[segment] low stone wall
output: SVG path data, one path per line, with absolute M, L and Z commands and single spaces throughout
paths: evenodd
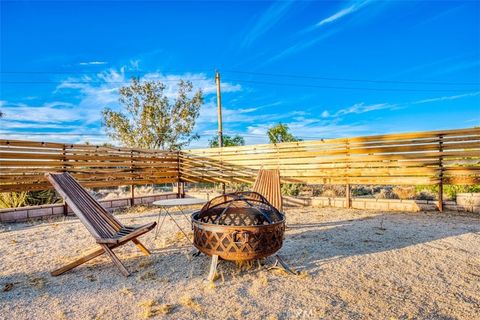
M 434 211 L 438 210 L 438 201 L 416 200 L 384 199 L 362 198 L 351 198 L 351 208 L 358 209 L 373 210 L 396 211 L 408 211 L 412 212 L 425 211 Z M 48 205 L 10 209 L 0 209 L 0 222 L 22 222 L 30 219 L 60 216 L 64 214 L 64 204 L 54 204 Z M 336 197 L 294 197 L 286 196 L 282 198 L 285 207 L 300 207 L 305 206 L 346 208 L 346 198 Z M 457 195 L 457 201 L 444 201 L 444 210 L 473 212 L 480 213 L 480 193 L 462 193 Z M 167 193 L 134 198 L 135 205 L 143 204 L 147 205 L 157 200 L 174 198 L 178 197 L 176 193 Z M 100 203 L 109 211 L 130 206 L 131 198 L 121 198 L 119 199 L 101 200 Z M 200 198 L 211 199 L 219 194 L 214 193 L 210 194 L 198 192 L 193 192 L 186 195 Z M 73 215 L 72 211 L 68 208 L 68 214 Z
M 9 222 L 22 222 L 30 219 L 41 218 L 56 217 L 64 215 L 64 205 L 60 203 L 61 204 L 44 205 L 40 206 L 24 207 L 8 209 L 0 209 L 0 222 L 4 223 Z M 99 200 L 103 207 L 110 211 L 130 206 L 131 202 L 131 198 L 118 198 L 120 199 Z M 135 205 L 150 204 L 155 201 L 163 199 L 177 198 L 177 193 L 165 193 L 163 194 L 158 194 L 149 196 L 137 197 L 133 200 Z M 68 215 L 74 215 L 70 208 L 67 207 Z
M 438 201 L 387 199 L 361 198 L 351 198 L 351 208 L 358 209 L 374 210 L 397 211 L 408 211 L 412 212 L 425 211 L 433 211 L 438 210 Z M 309 198 L 291 197 L 284 197 L 284 205 L 294 207 L 308 206 L 321 207 L 331 207 L 346 208 L 346 202 L 345 198 L 337 197 L 313 197 Z M 469 200 L 460 200 L 462 204 L 452 201 L 444 201 L 444 210 L 461 211 L 467 211 L 480 213 L 480 194 L 473 194 L 478 201 L 477 205 L 465 205 L 464 202 L 470 204 L 472 201 L 471 197 L 465 197 Z
M 458 207 L 465 211 L 474 212 L 480 212 L 480 193 L 458 193 L 456 199 L 457 203 L 456 201 Z

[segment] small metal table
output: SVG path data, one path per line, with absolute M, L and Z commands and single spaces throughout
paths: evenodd
M 156 239 L 159 231 L 163 225 L 166 217 L 168 215 L 188 240 L 192 243 L 192 242 L 188 237 L 185 231 L 184 231 L 173 217 L 169 211 L 170 208 L 176 208 L 180 211 L 182 216 L 191 224 L 190 218 L 186 217 L 184 212 L 182 208 L 187 206 L 200 205 L 206 204 L 208 200 L 196 198 L 177 198 L 173 199 L 160 200 L 153 202 L 153 205 L 158 206 L 160 209 L 158 216 L 157 226 L 154 239 Z M 160 224 L 160 220 L 162 215 L 162 211 L 166 212 L 163 216 L 162 222 Z

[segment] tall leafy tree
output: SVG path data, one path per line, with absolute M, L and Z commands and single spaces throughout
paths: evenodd
M 267 132 L 270 142 L 270 143 L 274 143 L 289 142 L 302 141 L 289 132 L 289 128 L 286 124 L 278 123 L 278 124 L 274 126 L 269 128 Z
M 231 136 L 227 135 L 223 135 L 223 145 L 224 147 L 237 146 L 241 146 L 245 145 L 245 142 L 244 138 L 239 135 Z M 209 141 L 209 145 L 212 149 L 213 148 L 219 147 L 218 139 L 218 135 L 216 135 L 210 140 Z
M 193 140 L 198 139 L 198 135 L 192 133 L 203 100 L 202 90 L 194 91 L 191 81 L 179 81 L 175 98 L 170 98 L 166 91 L 166 86 L 159 81 L 141 81 L 137 78 L 132 78 L 130 85 L 120 88 L 119 92 L 120 96 L 119 101 L 124 110 L 116 111 L 106 107 L 102 112 L 104 125 L 109 136 L 113 139 L 119 141 L 123 146 L 153 149 L 177 150 L 187 145 Z

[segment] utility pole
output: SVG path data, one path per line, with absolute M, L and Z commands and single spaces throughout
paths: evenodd
M 222 118 L 221 94 L 220 77 L 220 73 L 216 69 L 215 79 L 217 91 L 217 104 L 218 126 L 218 144 L 221 149 L 223 146 L 223 139 Z M 222 186 L 223 194 L 227 193 L 226 192 L 226 186 L 224 182 L 223 181 Z M 220 162 L 220 163 L 222 167 L 222 163 Z
M 222 115 L 221 96 L 220 75 L 221 74 L 217 71 L 216 70 L 215 78 L 217 93 L 217 105 L 218 125 L 218 141 L 219 147 L 223 147 L 223 140 L 222 119 Z

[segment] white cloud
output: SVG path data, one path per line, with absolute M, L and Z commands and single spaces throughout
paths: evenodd
M 480 95 L 480 91 L 476 91 L 478 92 L 473 92 L 465 94 L 448 96 L 439 97 L 426 99 L 414 101 L 415 102 L 411 102 L 411 104 L 420 104 L 434 102 L 452 100 L 461 99 L 461 98 L 478 96 Z
M 77 78 L 69 78 L 64 81 L 57 87 L 57 91 L 68 89 L 80 92 L 81 99 L 78 104 L 79 108 L 85 111 L 88 115 L 87 123 L 92 123 L 101 119 L 101 110 L 106 107 L 118 108 L 118 101 L 119 97 L 118 92 L 121 87 L 128 85 L 129 80 L 125 72 L 125 68 L 113 69 L 104 72 L 98 73 L 95 77 L 85 76 Z M 191 81 L 195 89 L 201 89 L 206 96 L 216 93 L 216 87 L 213 79 L 210 79 L 206 74 L 202 73 L 164 74 L 157 72 L 151 72 L 142 76 L 139 80 L 156 80 L 162 82 L 166 85 L 165 94 L 169 99 L 175 99 L 177 94 L 178 82 L 181 79 Z M 225 82 L 222 85 L 222 93 L 234 92 L 242 90 L 241 85 Z
M 335 114 L 331 115 L 334 117 L 338 117 L 350 114 L 362 114 L 368 112 L 386 109 L 390 109 L 395 108 L 398 106 L 394 104 L 384 103 L 382 103 L 367 105 L 364 103 L 356 103 L 350 107 L 338 110 Z
M 321 116 L 324 118 L 326 118 L 330 116 L 330 113 L 326 110 L 322 112 Z
M 280 21 L 282 17 L 286 15 L 294 1 L 282 1 L 273 3 L 264 13 L 260 18 L 256 19 L 256 23 L 245 36 L 242 43 L 241 42 L 242 47 L 246 47 L 250 45 L 259 37 L 264 34 Z
M 108 63 L 104 61 L 90 61 L 88 62 L 81 62 L 78 64 L 83 66 L 87 65 L 104 65 Z
M 97 124 L 101 119 L 101 111 L 106 107 L 118 108 L 119 88 L 128 84 L 129 80 L 123 67 L 119 69 L 110 69 L 92 76 L 68 77 L 55 88 L 54 94 L 68 95 L 79 100 L 74 103 L 70 102 L 54 101 L 36 105 L 32 105 L 24 103 L 13 103 L 6 101 L 0 101 L 1 110 L 5 115 L 1 122 L 0 126 L 13 132 L 18 132 L 22 139 L 27 138 L 18 131 L 24 129 L 50 129 L 50 132 L 65 132 L 84 133 L 85 128 L 92 124 L 94 133 L 101 133 Z M 153 72 L 144 75 L 141 79 L 156 80 L 164 82 L 166 86 L 165 92 L 168 98 L 176 98 L 178 79 L 191 80 L 195 89 L 202 89 L 205 97 L 211 101 L 216 89 L 213 79 L 202 73 L 164 74 L 157 72 Z M 249 118 L 248 114 L 255 111 L 255 108 L 250 107 L 238 110 L 226 111 L 226 117 L 227 121 L 235 120 L 235 114 L 243 115 L 244 122 Z M 222 85 L 222 93 L 233 92 L 243 90 L 240 85 L 224 81 Z M 85 141 L 84 136 L 67 136 L 58 141 Z M 89 141 L 104 141 L 108 138 L 95 136 L 89 137 Z M 58 138 L 60 136 L 42 136 L 39 140 Z M 216 122 L 216 108 L 214 112 Z M 92 134 L 89 130 L 86 134 Z
M 336 21 L 337 20 L 341 18 L 357 11 L 369 3 L 372 0 L 368 0 L 364 1 L 360 1 L 354 2 L 351 6 L 344 8 L 339 11 L 328 17 L 323 19 L 316 24 L 315 23 L 315 27 L 319 27 Z
M 3 120 L 14 121 L 28 121 L 36 123 L 55 123 L 70 122 L 82 119 L 82 111 L 76 109 L 73 104 L 65 102 L 57 101 L 41 104 L 43 105 L 33 106 L 22 103 L 20 104 L 10 104 L 5 101 L 2 106 L 2 110 L 5 114 Z M 2 124 L 4 127 L 6 124 Z
M 339 124 L 335 121 L 323 121 L 319 119 L 311 119 L 311 121 L 285 121 L 293 135 L 302 139 L 307 140 L 342 137 L 370 133 L 371 128 L 365 125 L 359 124 Z M 268 139 L 267 132 L 270 127 L 276 124 L 274 121 L 269 123 L 258 124 L 247 127 L 247 133 L 245 133 L 245 139 L 247 144 L 264 143 L 268 143 Z

